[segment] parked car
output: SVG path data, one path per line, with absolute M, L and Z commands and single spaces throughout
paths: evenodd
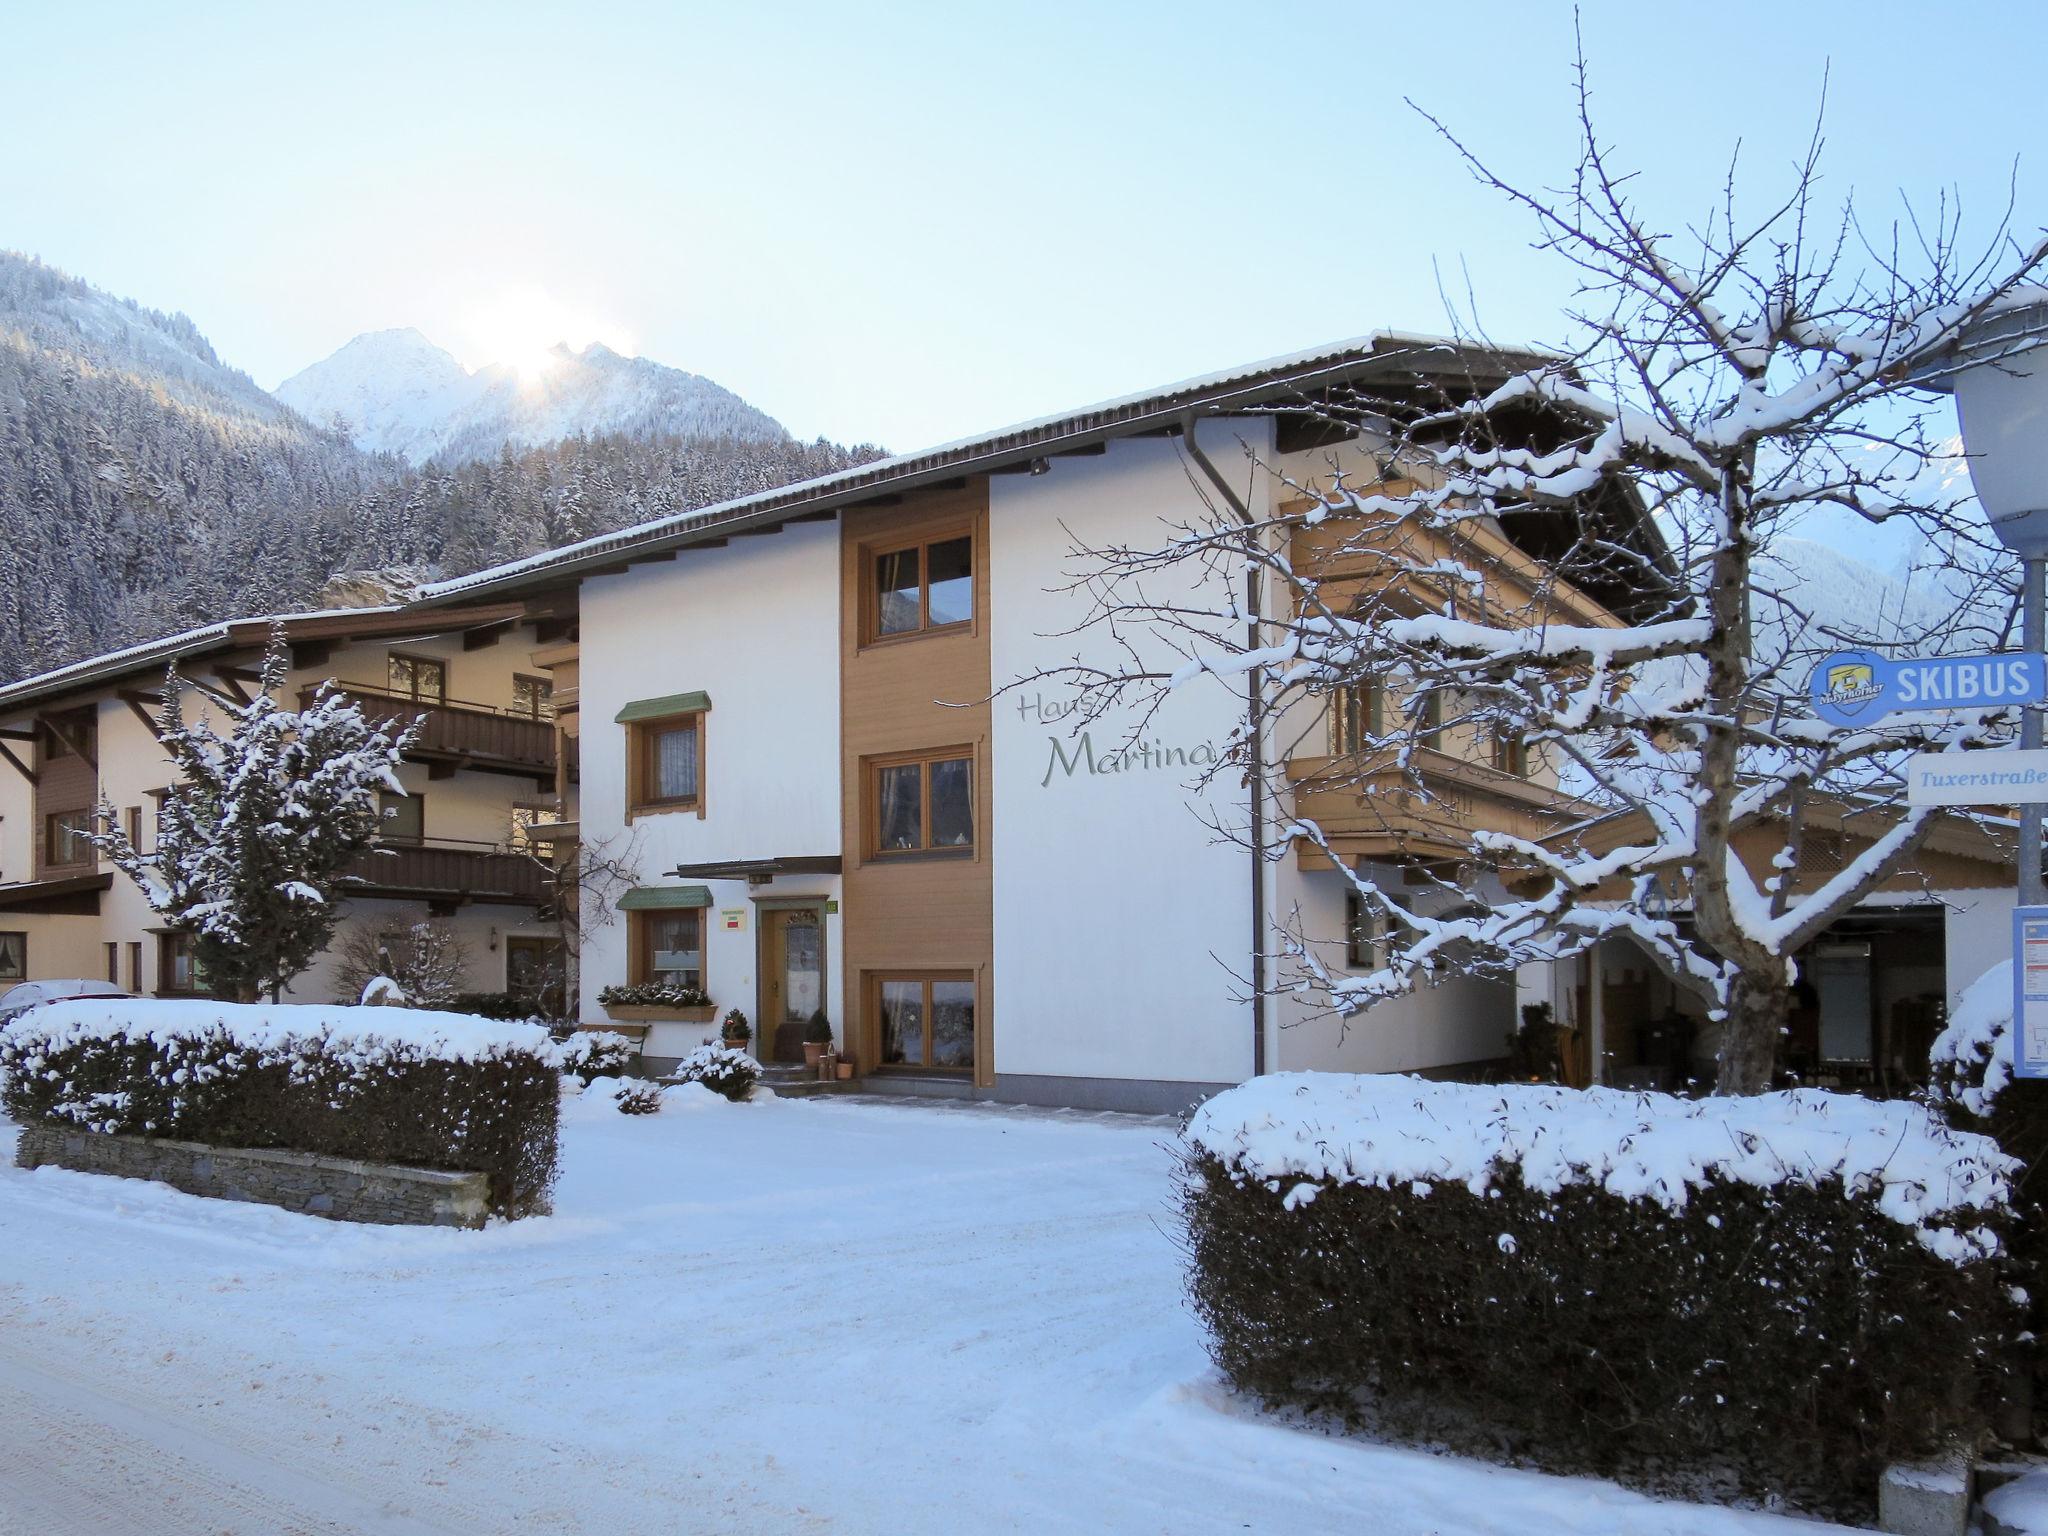
M 104 981 L 81 978 L 35 980 L 18 984 L 0 995 L 0 1025 L 5 1023 L 30 1008 L 48 1002 L 88 998 L 125 998 L 132 995 L 115 985 Z

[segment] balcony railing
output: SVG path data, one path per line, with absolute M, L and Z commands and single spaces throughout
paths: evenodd
M 1348 856 L 1454 858 L 1469 853 L 1471 834 L 1481 830 L 1536 841 L 1586 813 L 1584 804 L 1542 783 L 1426 748 L 1416 755 L 1423 779 L 1420 790 L 1394 762 L 1360 764 L 1356 759 L 1322 756 L 1291 759 L 1286 766 L 1294 794 L 1294 815 L 1317 824 L 1338 853 Z
M 438 840 L 420 843 L 390 842 L 357 860 L 346 879 L 359 894 L 451 904 L 470 902 L 542 906 L 552 898 L 550 874 L 533 856 L 494 844 Z
M 341 681 L 336 689 L 362 710 L 366 718 L 379 723 L 421 721 L 420 728 L 409 754 L 417 759 L 459 767 L 529 776 L 552 783 L 557 761 L 556 731 L 553 721 L 483 704 L 457 700 L 420 700 L 371 685 Z M 304 689 L 301 701 L 310 702 L 314 692 Z

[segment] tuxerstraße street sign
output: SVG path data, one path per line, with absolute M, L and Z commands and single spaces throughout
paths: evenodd
M 2006 806 L 2031 803 L 2048 803 L 2048 749 L 1920 753 L 1907 758 L 1904 770 L 1908 804 L 1915 806 Z
M 2048 700 L 2048 657 L 2026 653 L 2000 653 L 1951 657 L 1888 659 L 1867 651 L 1853 650 L 1831 654 L 1813 669 L 1809 683 L 1809 698 L 1816 715 L 1830 724 L 1845 727 L 1871 724 L 1896 711 L 1953 710 L 2033 704 Z

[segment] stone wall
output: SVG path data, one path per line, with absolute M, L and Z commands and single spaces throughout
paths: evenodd
M 195 1195 L 273 1205 L 330 1219 L 374 1223 L 482 1228 L 486 1220 L 488 1184 L 486 1174 L 409 1168 L 285 1150 L 224 1148 L 204 1144 L 97 1133 L 47 1122 L 22 1125 L 16 1152 L 16 1165 L 31 1169 L 48 1164 L 78 1171 L 154 1180 Z

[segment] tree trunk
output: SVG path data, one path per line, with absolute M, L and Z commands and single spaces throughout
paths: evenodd
M 1718 1058 L 1717 1095 L 1747 1095 L 1769 1090 L 1788 1025 L 1792 992 L 1781 976 L 1760 976 L 1747 971 L 1739 973 L 1731 990 Z

